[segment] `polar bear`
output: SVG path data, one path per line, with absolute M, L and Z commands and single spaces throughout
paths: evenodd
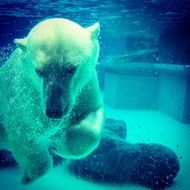
M 100 93 L 95 66 L 97 62 L 99 53 L 99 48 L 98 37 L 101 26 L 97 23 L 85 29 L 76 23 L 66 19 L 58 18 L 53 18 L 42 21 L 38 24 L 29 32 L 28 36 L 22 39 L 16 39 L 15 42 L 18 48 L 14 51 L 10 58 L 0 69 L 0 138 L 1 148 L 5 148 L 11 151 L 17 161 L 24 170 L 24 175 L 21 183 L 28 184 L 34 181 L 44 174 L 52 165 L 52 159 L 49 153 L 50 149 L 62 157 L 74 159 L 83 158 L 92 152 L 99 144 L 104 123 L 104 113 L 103 104 Z

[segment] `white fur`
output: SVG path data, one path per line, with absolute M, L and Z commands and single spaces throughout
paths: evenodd
M 24 174 L 22 182 L 26 184 L 32 182 L 45 173 L 52 165 L 52 160 L 48 150 L 50 146 L 57 154 L 67 158 L 81 158 L 89 154 L 98 146 L 101 134 L 104 118 L 103 104 L 101 99 L 95 67 L 98 58 L 99 50 L 98 38 L 99 32 L 99 24 L 97 23 L 86 29 L 71 21 L 64 19 L 48 19 L 36 25 L 24 39 L 16 39 L 15 42 L 18 47 L 14 52 L 10 58 L 0 69 L 0 143 L 12 152 L 15 158 L 24 170 Z M 47 109 L 53 109 L 59 113 L 64 114 L 59 118 L 50 118 L 45 115 Z M 71 67 L 75 67 L 77 71 L 72 73 L 67 69 Z M 43 72 L 42 76 L 37 76 L 36 69 Z

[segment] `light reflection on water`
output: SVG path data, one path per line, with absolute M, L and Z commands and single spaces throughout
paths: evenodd
M 107 25 L 109 22 L 109 25 L 115 24 L 119 22 L 127 26 L 129 22 L 139 26 L 146 20 L 150 25 L 157 25 L 157 27 L 163 27 L 169 22 L 178 22 L 182 17 L 186 17 L 190 15 L 189 8 L 189 1 L 185 0 L 183 3 L 179 0 L 175 1 L 168 1 L 164 0 L 160 1 L 153 1 L 147 0 L 143 1 L 121 0 L 103 0 L 105 1 L 97 0 L 87 0 L 83 1 L 73 0 L 64 0 L 66 1 L 58 0 L 54 1 L 48 0 L 39 1 L 35 0 L 28 1 L 26 0 L 22 0 L 20 3 L 16 0 L 0 0 L 0 15 L 3 16 L 21 17 L 34 18 L 38 20 L 48 17 L 65 17 L 73 19 L 86 25 L 95 21 L 100 21 L 103 25 Z M 6 20 L 3 21 L 6 22 Z

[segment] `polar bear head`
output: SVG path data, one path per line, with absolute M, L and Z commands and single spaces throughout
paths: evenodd
M 26 63 L 30 65 L 30 72 L 33 73 L 32 78 L 38 81 L 38 89 L 41 94 L 43 94 L 42 99 L 46 115 L 51 118 L 60 118 L 66 116 L 72 108 L 75 103 L 78 94 L 89 80 L 92 75 L 95 71 L 95 65 L 97 62 L 99 51 L 98 37 L 100 28 L 98 23 L 95 24 L 87 28 L 82 27 L 76 23 L 66 19 L 55 18 L 53 19 L 48 19 L 39 23 L 31 30 L 26 38 L 22 39 L 16 39 L 15 42 L 20 49 Z

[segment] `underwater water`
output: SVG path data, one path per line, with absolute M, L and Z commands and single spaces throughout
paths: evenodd
M 43 189 L 68 190 L 83 189 L 98 190 L 102 189 L 113 190 L 127 189 L 132 190 L 155 189 L 190 190 L 190 153 L 189 149 L 190 145 L 190 32 L 190 1 L 186 0 L 103 0 L 86 0 L 82 1 L 72 0 L 40 0 L 24 0 L 20 1 L 14 0 L 0 0 L 0 66 L 4 65 L 16 47 L 13 42 L 15 38 L 21 38 L 26 36 L 33 26 L 44 19 L 57 17 L 71 19 L 84 27 L 88 27 L 96 22 L 100 22 L 100 54 L 97 69 L 100 87 L 105 106 L 106 118 L 116 119 L 113 123 L 107 125 L 116 128 L 114 134 L 104 131 L 101 152 L 95 152 L 89 160 L 73 162 L 69 160 L 63 161 L 55 166 L 45 175 L 32 184 L 26 186 L 21 184 L 22 169 L 13 161 L 9 153 L 6 159 L 0 151 L 0 189 L 5 190 Z M 70 163 L 73 167 L 74 173 L 69 170 Z M 118 133 L 124 134 L 121 140 Z M 155 144 L 163 145 L 167 149 L 156 145 Z M 126 123 L 118 124 L 117 120 Z M 173 183 L 168 180 L 174 177 Z M 9 168 L 5 163 L 4 159 L 8 163 Z M 121 125 L 125 127 L 120 129 Z

